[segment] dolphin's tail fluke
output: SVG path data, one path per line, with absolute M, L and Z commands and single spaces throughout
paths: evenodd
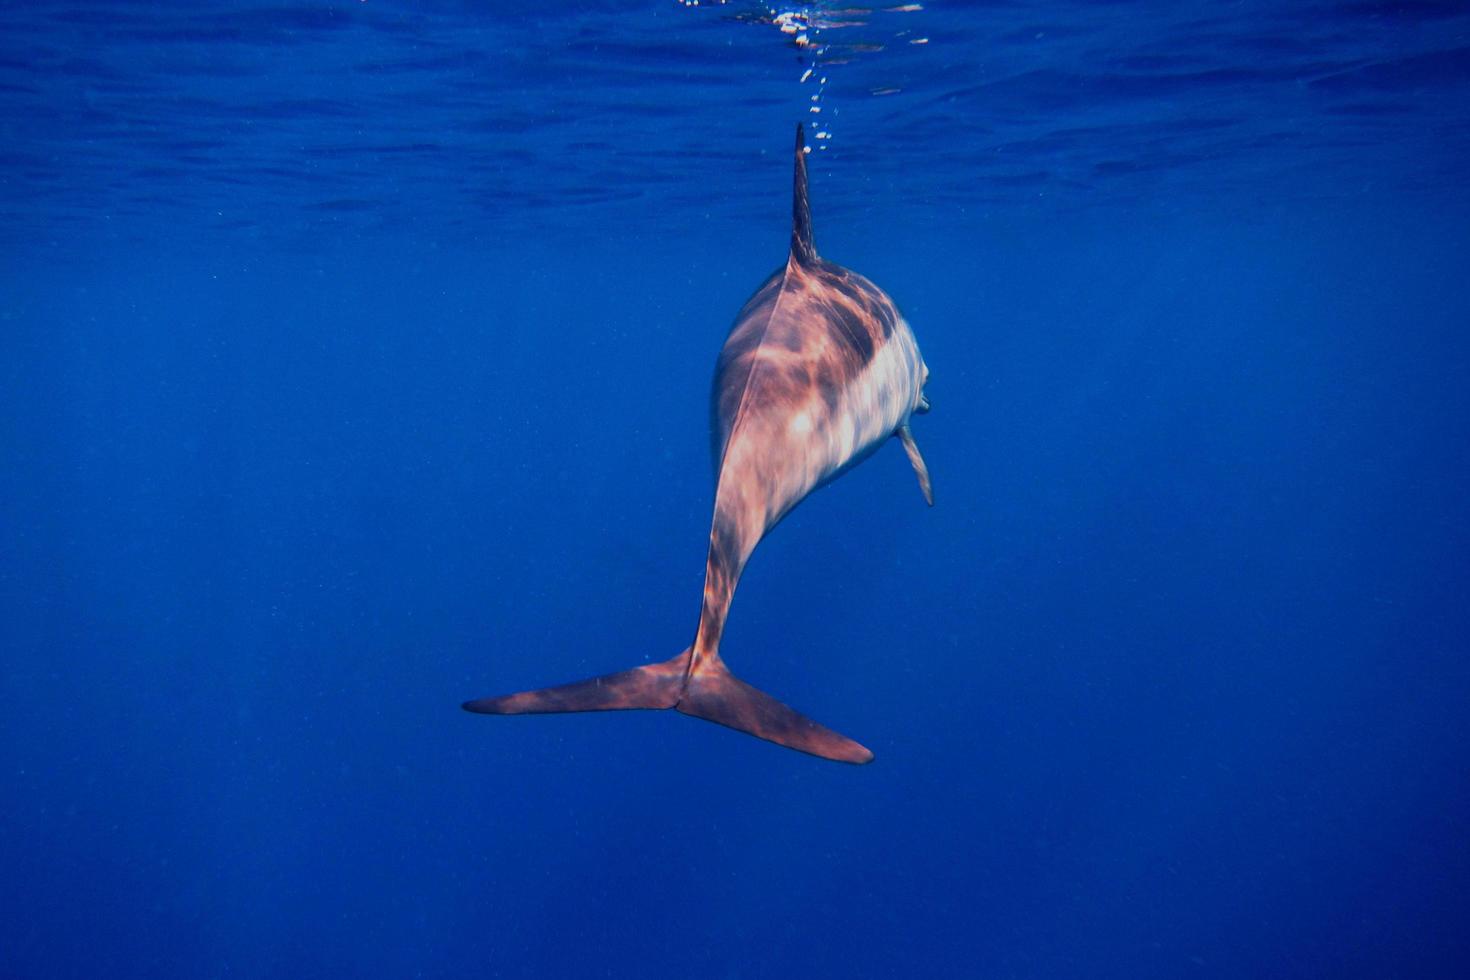
M 874 755 L 862 745 L 816 723 L 759 690 L 736 678 L 717 658 L 703 660 L 691 673 L 689 649 L 671 660 L 556 687 L 467 702 L 462 706 L 470 712 L 499 715 L 670 708 L 803 752 L 831 760 L 859 764 L 871 761 Z
M 466 702 L 463 709 L 476 713 L 500 715 L 579 712 L 636 709 L 666 709 L 676 706 L 682 694 L 691 652 L 687 650 L 671 660 L 549 688 Z
M 873 753 L 861 744 L 815 722 L 733 675 L 718 658 L 702 661 L 689 677 L 684 694 L 676 707 L 681 713 L 708 720 L 771 742 L 826 759 L 863 765 L 873 760 Z

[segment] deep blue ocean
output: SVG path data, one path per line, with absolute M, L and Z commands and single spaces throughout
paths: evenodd
M 395 0 L 8 2 L 0 15 L 0 978 L 634 977 L 1399 978 L 1470 976 L 1470 10 L 1461 2 L 944 2 L 913 8 L 628 0 L 527 4 Z M 874 279 L 905 311 L 931 369 L 932 412 L 913 421 L 937 491 L 930 510 L 896 441 L 800 506 L 754 553 L 721 652 L 738 675 L 877 752 L 865 768 L 825 762 L 668 711 L 494 719 L 462 712 L 460 702 L 667 659 L 689 645 L 698 615 L 712 500 L 708 386 L 735 311 L 787 255 L 793 125 L 807 121 L 816 241 L 823 254 Z

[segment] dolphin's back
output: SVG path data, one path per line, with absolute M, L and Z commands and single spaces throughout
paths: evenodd
M 859 377 L 890 338 L 901 318 L 892 301 L 866 278 L 833 263 L 818 259 L 809 264 L 792 261 L 768 278 L 739 312 L 718 358 L 712 386 L 711 423 L 714 461 L 717 469 L 739 416 L 754 410 L 782 413 L 815 395 L 831 403 L 840 391 Z
M 894 434 L 913 408 L 922 384 L 922 362 L 912 335 L 892 301 L 865 277 L 818 257 L 805 263 L 794 258 L 761 286 L 738 315 L 717 362 L 711 394 L 711 436 L 716 475 L 722 492 L 738 481 L 741 508 L 760 507 L 759 519 L 746 521 L 746 537 L 762 535 L 809 492 L 838 475 Z M 729 493 L 720 492 L 716 511 L 731 518 Z

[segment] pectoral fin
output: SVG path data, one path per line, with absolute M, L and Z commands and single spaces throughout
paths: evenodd
M 928 505 L 933 507 L 934 501 L 931 481 L 926 464 L 915 442 L 909 427 L 905 424 L 897 432 L 909 460 L 917 475 L 922 492 Z

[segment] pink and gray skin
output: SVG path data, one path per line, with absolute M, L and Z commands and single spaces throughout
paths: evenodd
M 718 359 L 712 394 L 712 433 L 717 482 L 702 609 L 693 645 L 671 660 L 566 685 L 465 703 L 465 709 L 485 715 L 672 708 L 822 758 L 861 764 L 874 758 L 866 747 L 816 723 L 735 677 L 720 659 L 719 646 L 732 596 L 745 564 L 759 541 L 806 496 L 867 457 L 891 437 L 900 438 L 928 503 L 933 503 L 929 474 L 909 429 L 910 416 L 929 410 L 923 388 L 929 374 L 911 329 L 887 295 L 863 276 L 818 257 L 812 241 L 803 133 L 797 126 L 792 237 L 789 261 L 759 288 L 738 315 Z

